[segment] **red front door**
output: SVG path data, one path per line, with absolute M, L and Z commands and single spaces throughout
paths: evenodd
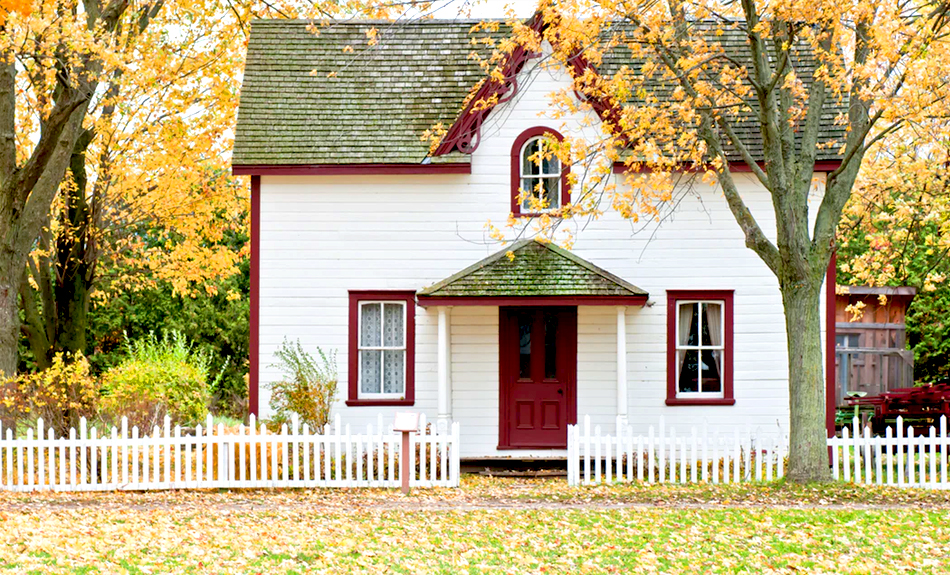
M 499 449 L 547 448 L 567 448 L 567 425 L 576 421 L 576 372 L 577 316 L 576 308 L 549 307 L 502 307 L 500 311 L 500 421 Z

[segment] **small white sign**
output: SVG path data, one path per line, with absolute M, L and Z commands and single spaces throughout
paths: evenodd
M 412 412 L 397 412 L 395 415 L 395 420 L 393 430 L 399 432 L 414 432 L 418 431 L 419 425 L 419 414 Z

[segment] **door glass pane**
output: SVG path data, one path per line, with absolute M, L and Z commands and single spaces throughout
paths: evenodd
M 377 350 L 365 350 L 359 352 L 360 356 L 360 389 L 361 393 L 380 393 L 381 388 L 380 383 L 381 372 L 380 370 L 381 352 Z
M 394 351 L 388 350 L 384 352 L 384 370 L 383 393 L 404 393 L 405 351 Z
M 677 352 L 677 360 L 680 371 L 679 373 L 678 392 L 699 392 L 698 369 L 698 352 L 695 350 L 681 350 Z
M 702 383 L 700 392 L 719 392 L 722 390 L 721 385 L 721 378 L 722 352 L 718 350 L 703 350 L 701 366 L 702 372 Z
M 533 314 L 520 314 L 518 317 L 519 343 L 519 378 L 524 378 L 526 379 L 531 377 L 531 335 L 533 320 Z
M 552 379 L 557 377 L 557 343 L 558 317 L 556 313 L 546 311 L 544 321 L 545 338 L 544 345 L 545 378 Z
M 378 347 L 381 343 L 381 324 L 380 315 L 381 313 L 380 304 L 375 303 L 371 304 L 361 304 L 360 346 L 365 347 Z
M 400 303 L 388 303 L 384 305 L 384 323 L 383 344 L 387 347 L 402 347 L 404 336 L 404 305 Z

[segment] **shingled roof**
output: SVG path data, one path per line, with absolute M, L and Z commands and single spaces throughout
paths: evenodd
M 468 93 L 484 74 L 477 62 L 468 57 L 472 51 L 469 32 L 476 21 L 450 21 L 428 20 L 399 23 L 372 21 L 336 23 L 317 28 L 317 35 L 308 29 L 308 21 L 280 20 L 257 20 L 252 22 L 235 139 L 233 165 L 287 165 L 360 163 L 421 163 L 428 155 L 428 143 L 420 140 L 422 133 L 440 121 L 450 126 Z M 380 40 L 377 46 L 367 46 L 367 32 L 373 28 L 380 30 Z M 431 161 L 469 162 L 469 155 L 454 154 Z
M 468 163 L 471 156 L 456 152 L 430 158 L 428 144 L 420 139 L 423 132 L 440 122 L 448 128 L 459 115 L 466 96 L 486 73 L 470 55 L 473 49 L 485 52 L 487 47 L 474 48 L 470 40 L 485 37 L 486 31 L 470 32 L 476 20 L 424 20 L 400 23 L 376 21 L 335 22 L 311 32 L 308 21 L 282 20 L 257 20 L 252 22 L 232 162 L 236 166 L 294 166 L 298 165 Z M 827 106 L 820 142 L 842 141 L 845 126 L 835 125 L 834 118 L 844 109 L 842 104 Z M 601 71 L 610 75 L 626 62 L 636 71 L 641 65 L 620 47 L 606 56 Z M 740 31 L 728 31 L 717 38 L 741 60 L 748 58 Z M 753 154 L 761 157 L 761 145 L 755 120 L 750 114 L 736 129 L 747 134 Z M 798 76 L 808 81 L 814 64 L 807 53 L 801 52 Z M 837 160 L 839 145 L 821 150 L 817 160 Z M 367 46 L 367 31 L 378 28 L 380 41 L 376 46 Z
M 531 239 L 521 240 L 441 281 L 418 292 L 420 303 L 425 304 L 425 298 L 528 298 L 557 296 L 571 298 L 607 297 L 612 298 L 633 298 L 646 302 L 647 292 L 566 250 L 550 243 L 544 243 Z M 506 257 L 509 251 L 513 253 L 513 258 Z

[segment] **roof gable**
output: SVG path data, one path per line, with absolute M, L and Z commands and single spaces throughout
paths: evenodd
M 646 300 L 647 292 L 566 250 L 550 243 L 528 239 L 517 242 L 508 248 L 498 252 L 433 285 L 419 291 L 420 303 L 425 298 L 524 298 L 556 296 L 574 298 L 592 297 L 635 298 Z M 514 258 L 506 257 L 509 251 L 513 252 Z

